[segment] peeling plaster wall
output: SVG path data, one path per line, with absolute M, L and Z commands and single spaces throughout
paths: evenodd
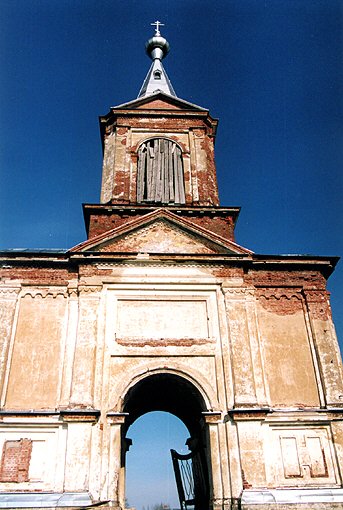
M 57 459 L 41 473 L 40 487 L 49 490 L 90 491 L 95 499 L 110 498 L 119 505 L 124 497 L 124 472 L 120 465 L 121 429 L 126 417 L 121 415 L 126 394 L 136 383 L 151 374 L 164 373 L 175 374 L 193 384 L 203 397 L 210 415 L 205 420 L 209 429 L 210 457 L 215 504 L 221 509 L 225 501 L 240 497 L 242 489 L 286 487 L 340 487 L 342 483 L 343 447 L 343 414 L 325 409 L 326 402 L 339 407 L 342 390 L 341 364 L 324 282 L 319 273 L 308 271 L 286 273 L 243 270 L 235 265 L 159 262 L 137 260 L 133 262 L 98 262 L 79 264 L 77 280 L 74 271 L 70 271 L 68 286 L 56 286 L 55 281 L 67 281 L 65 269 L 47 273 L 46 268 L 36 269 L 36 286 L 32 282 L 33 270 L 26 273 L 19 269 L 11 287 L 6 283 L 2 284 L 3 342 L 2 359 L 5 385 L 3 393 L 6 409 L 19 410 L 42 409 L 58 413 L 56 418 L 43 419 L 36 415 L 20 419 L 7 416 L 0 431 L 0 440 L 35 440 L 44 427 L 52 427 L 56 436 L 41 436 Z M 34 490 L 37 474 L 16 486 L 20 490 Z M 33 460 L 44 443 L 33 443 Z M 59 464 L 58 444 L 66 460 Z M 30 473 L 38 473 L 34 459 Z M 0 482 L 0 490 L 8 490 L 8 486 Z M 55 277 L 49 287 L 49 273 Z M 99 418 L 91 409 L 100 409 Z M 63 416 L 64 410 L 75 413 Z M 150 302 L 153 312 L 146 310 Z
M 28 293 L 20 299 L 18 319 L 15 329 L 14 341 L 10 358 L 10 367 L 6 397 L 6 407 L 10 409 L 28 409 L 55 408 L 58 404 L 58 394 L 61 371 L 61 353 L 64 340 L 66 304 L 66 299 L 62 294 L 57 296 Z
M 278 310 L 271 312 L 263 297 L 259 299 L 257 311 L 264 362 L 270 397 L 271 406 L 311 406 L 316 407 L 320 406 L 320 402 L 314 365 L 310 344 L 309 333 L 307 329 L 301 301 L 295 297 L 292 310 L 287 309 L 288 299 L 284 297 L 278 300 Z

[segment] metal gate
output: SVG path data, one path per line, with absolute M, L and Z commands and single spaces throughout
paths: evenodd
M 197 447 L 187 455 L 181 455 L 172 449 L 171 454 L 174 471 L 181 510 L 208 510 L 209 496 L 208 472 L 203 448 Z

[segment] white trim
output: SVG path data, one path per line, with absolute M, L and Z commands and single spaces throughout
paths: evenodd
M 271 489 L 251 490 L 253 489 L 244 490 L 242 496 L 241 503 L 246 504 L 276 504 L 315 503 L 336 503 L 343 502 L 343 489 L 329 488 L 327 489 Z

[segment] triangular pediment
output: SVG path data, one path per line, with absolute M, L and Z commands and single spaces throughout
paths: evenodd
M 206 109 L 174 96 L 165 93 L 161 91 L 157 91 L 147 96 L 137 98 L 137 99 L 131 101 L 111 108 L 112 110 L 123 109 L 173 109 L 190 110 L 207 111 Z
M 250 254 L 250 251 L 234 243 L 212 233 L 198 226 L 193 225 L 190 221 L 179 217 L 171 212 L 160 209 L 146 215 L 137 220 L 133 220 L 123 226 L 118 227 L 78 245 L 71 249 L 72 252 L 84 252 L 90 251 L 94 252 L 139 253 L 196 254 Z
M 98 251 L 111 252 L 126 252 L 131 251 L 145 253 L 199 253 L 208 254 L 222 252 L 227 252 L 227 250 L 222 250 L 212 242 L 198 237 L 182 230 L 174 224 L 167 220 L 163 219 L 158 219 L 146 225 L 125 234 L 105 241 L 98 246 Z

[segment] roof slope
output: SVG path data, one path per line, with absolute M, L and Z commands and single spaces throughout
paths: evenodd
M 147 96 L 158 91 L 177 97 L 172 85 L 162 63 L 159 59 L 155 59 L 152 63 L 145 79 L 138 95 L 138 98 L 143 96 Z

